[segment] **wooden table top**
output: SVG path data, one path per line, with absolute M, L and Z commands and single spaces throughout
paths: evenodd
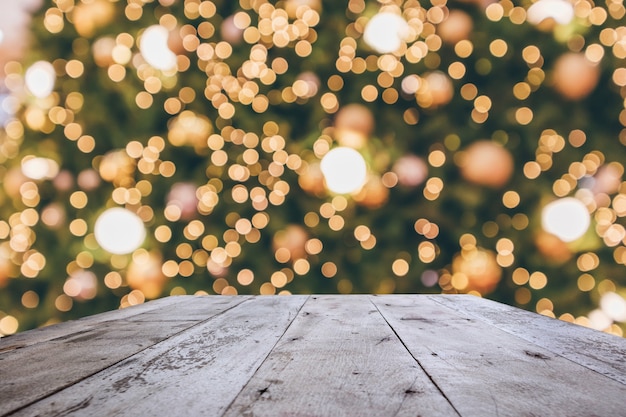
M 23 416 L 45 415 L 232 416 L 626 416 L 626 339 L 602 333 L 480 298 L 460 295 L 316 295 L 308 296 L 176 296 L 0 339 L 0 415 Z

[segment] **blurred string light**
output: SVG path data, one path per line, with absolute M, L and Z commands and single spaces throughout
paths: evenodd
M 565 242 L 571 242 L 583 236 L 589 228 L 590 222 L 590 215 L 588 210 L 584 203 L 577 199 L 572 197 L 567 197 L 546 204 L 542 212 L 542 225 L 544 230 L 555 235 Z
M 600 300 L 600 307 L 603 312 L 612 320 L 620 322 L 626 322 L 626 299 L 614 292 L 608 292 L 603 294 Z
M 626 263 L 626 192 L 621 161 L 626 138 L 625 5 L 547 0 L 517 5 L 507 1 L 436 2 L 352 0 L 339 7 L 315 0 L 213 2 L 209 0 L 155 1 L 64 0 L 47 3 L 36 19 L 35 44 L 27 59 L 17 52 L 27 37 L 0 18 L 4 39 L 0 46 L 0 77 L 11 97 L 2 99 L 0 142 L 0 305 L 0 334 L 87 313 L 89 308 L 123 307 L 168 294 L 331 292 L 461 292 L 497 298 L 541 313 L 620 334 L 620 302 L 625 284 L 616 271 Z M 23 22 L 23 8 L 39 0 L 6 2 L 6 20 Z M 540 202 L 554 200 L 542 223 Z M 558 210 L 561 199 L 575 204 Z
M 356 192 L 362 187 L 365 182 L 367 174 L 367 167 L 365 161 L 360 153 L 352 148 L 344 147 L 338 147 L 329 151 L 323 158 L 320 165 L 327 187 L 334 193 L 342 194 Z
M 36 180 L 49 179 L 55 178 L 59 171 L 59 166 L 57 162 L 51 159 L 47 158 L 28 156 L 23 159 L 21 168 L 24 175 L 29 178 Z
M 397 51 L 402 45 L 404 41 L 408 39 L 410 32 L 409 25 L 403 17 L 395 13 L 382 11 L 376 14 L 368 21 L 363 34 L 363 40 L 372 48 L 380 53 L 391 53 Z
M 118 207 L 105 210 L 97 219 L 94 226 L 95 239 L 102 248 L 111 253 L 121 255 L 131 253 L 141 245 L 145 239 L 146 233 L 143 221 L 135 214 L 127 209 Z
M 143 57 L 147 63 L 157 69 L 165 71 L 175 68 L 176 64 L 176 55 L 169 49 L 168 45 L 169 31 L 164 27 L 160 25 L 153 25 L 145 29 L 140 39 L 139 48 Z
M 28 68 L 25 74 L 25 83 L 27 88 L 35 97 L 44 98 L 48 96 L 54 89 L 56 78 L 56 74 L 53 65 L 46 61 L 37 61 Z
M 547 20 L 550 19 L 561 25 L 567 25 L 573 20 L 575 16 L 573 4 L 566 0 L 538 0 L 529 7 L 527 13 L 527 19 L 530 24 L 538 25 Z

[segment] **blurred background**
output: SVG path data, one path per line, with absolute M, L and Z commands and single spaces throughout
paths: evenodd
M 624 177 L 626 134 L 626 30 L 624 1 L 554 0 L 521 1 L 313 0 L 0 0 L 0 336 L 178 294 L 405 293 L 470 293 L 622 336 L 626 319 L 626 183 Z

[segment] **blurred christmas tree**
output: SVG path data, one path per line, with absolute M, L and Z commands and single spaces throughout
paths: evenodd
M 621 335 L 626 315 L 624 265 L 626 261 L 626 184 L 623 180 L 626 137 L 626 30 L 622 0 L 596 5 L 588 0 L 539 0 L 535 2 L 426 1 L 216 0 L 53 0 L 38 8 L 29 27 L 33 35 L 26 56 L 3 54 L 0 168 L 0 335 L 174 294 L 469 292 Z M 0 49 L 18 48 L 5 30 Z

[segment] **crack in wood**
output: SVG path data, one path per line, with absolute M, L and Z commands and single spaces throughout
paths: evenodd
M 454 405 L 450 399 L 439 385 L 434 379 L 430 373 L 426 370 L 420 361 L 416 358 L 397 332 L 395 328 L 391 324 L 380 310 L 376 304 L 370 299 L 370 301 L 379 312 L 379 313 L 384 320 L 400 342 L 404 348 L 411 356 L 415 361 L 433 385 L 447 402 L 457 415 L 461 417 L 461 413 L 459 411 Z
M 547 360 L 551 359 L 550 357 L 546 355 L 539 352 L 535 352 L 527 350 L 524 350 L 524 353 L 528 356 L 535 358 L 541 359 L 543 360 Z

